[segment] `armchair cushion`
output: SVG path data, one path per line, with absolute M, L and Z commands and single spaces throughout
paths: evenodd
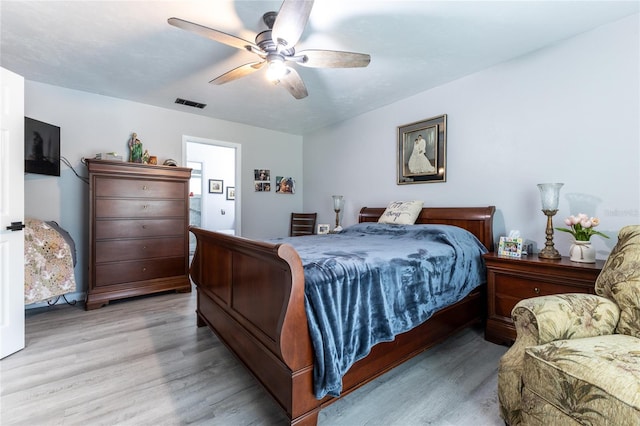
M 582 424 L 640 425 L 640 340 L 631 336 L 619 335 L 611 335 L 569 340 L 562 340 L 543 345 L 526 348 L 522 380 L 524 388 L 522 419 L 524 424 L 557 424 L 559 419 L 568 417 Z
M 596 294 L 614 300 L 621 310 L 620 320 L 616 329 L 616 333 L 630 335 L 640 338 L 640 226 L 635 225 L 625 227 L 620 230 L 618 236 L 618 242 L 608 257 L 595 285 Z

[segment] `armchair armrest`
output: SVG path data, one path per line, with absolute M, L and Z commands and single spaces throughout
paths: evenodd
M 620 309 L 613 301 L 596 295 L 574 293 L 576 294 L 567 294 L 544 296 L 521 300 L 512 311 L 512 315 L 517 333 L 517 338 L 526 341 L 526 346 L 538 345 L 557 340 L 591 337 L 602 335 L 613 334 L 620 316 Z

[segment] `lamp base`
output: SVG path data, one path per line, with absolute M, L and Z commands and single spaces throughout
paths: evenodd
M 545 247 L 545 248 L 541 250 L 538 254 L 538 257 L 544 259 L 550 259 L 554 260 L 561 259 L 561 256 L 559 252 L 554 248 Z
M 550 259 L 554 260 L 561 259 L 560 253 L 554 248 L 553 237 L 553 232 L 552 217 L 556 214 L 557 210 L 542 210 L 547 217 L 547 224 L 545 233 L 546 237 L 545 248 L 539 252 L 538 257 L 544 259 Z

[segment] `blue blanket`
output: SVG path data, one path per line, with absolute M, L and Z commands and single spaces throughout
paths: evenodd
M 339 234 L 319 235 L 276 239 L 272 242 L 287 242 L 295 248 L 301 257 L 305 273 L 305 301 L 310 333 L 314 349 L 314 391 L 316 398 L 321 399 L 326 395 L 339 396 L 342 389 L 342 377 L 355 362 L 367 355 L 375 344 L 385 341 L 392 341 L 396 335 L 407 331 L 424 322 L 435 312 L 462 299 L 487 279 L 482 254 L 488 251 L 474 235 L 460 228 L 446 225 L 389 225 L 374 223 L 361 223 L 347 228 Z

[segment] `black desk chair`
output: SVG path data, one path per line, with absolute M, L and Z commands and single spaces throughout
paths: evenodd
M 315 229 L 316 223 L 317 213 L 291 213 L 290 228 L 289 236 L 296 236 L 311 235 L 315 234 Z

